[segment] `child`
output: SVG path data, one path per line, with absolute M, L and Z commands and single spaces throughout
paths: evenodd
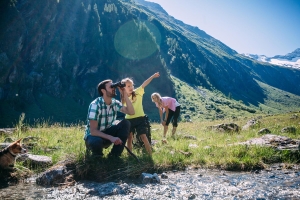
M 129 136 L 127 142 L 127 146 L 129 150 L 132 150 L 133 134 L 135 131 L 137 135 L 137 137 L 140 137 L 144 144 L 146 150 L 149 155 L 153 154 L 152 153 L 151 146 L 146 135 L 147 132 L 150 131 L 148 126 L 149 122 L 147 117 L 146 117 L 144 112 L 142 103 L 144 92 L 144 88 L 151 82 L 153 78 L 156 78 L 160 76 L 159 72 L 157 72 L 150 77 L 146 80 L 145 80 L 141 86 L 136 89 L 134 89 L 134 84 L 132 79 L 128 78 L 123 79 L 122 82 L 126 84 L 125 89 L 126 93 L 127 91 L 128 96 L 132 103 L 135 111 L 135 115 L 127 115 L 126 113 L 125 119 L 129 120 L 131 124 L 131 127 Z
M 172 123 L 173 127 L 172 132 L 172 136 L 174 136 L 178 125 L 177 121 L 180 114 L 180 105 L 176 100 L 176 99 L 169 97 L 161 97 L 159 93 L 154 93 L 151 95 L 152 101 L 153 102 L 154 102 L 158 108 L 160 117 L 161 123 L 164 127 L 164 139 L 166 136 L 166 134 L 168 130 L 168 126 L 172 118 Z M 165 110 L 165 118 L 163 121 L 163 113 Z

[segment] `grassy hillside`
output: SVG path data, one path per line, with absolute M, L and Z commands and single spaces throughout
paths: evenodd
M 284 91 L 274 87 L 270 86 L 259 81 L 257 81 L 261 88 L 263 89 L 264 93 L 267 97 L 264 101 L 260 103 L 259 107 L 262 112 L 274 114 L 275 113 L 280 113 L 296 111 L 300 110 L 300 96 Z
M 266 97 L 262 102 L 258 102 L 258 106 L 252 105 L 250 104 L 246 105 L 241 101 L 237 101 L 231 98 L 230 94 L 227 96 L 216 90 L 208 90 L 199 86 L 192 86 L 187 83 L 182 81 L 172 75 L 172 81 L 175 83 L 176 97 L 183 107 L 181 116 L 183 121 L 190 119 L 197 121 L 198 120 L 232 119 L 239 117 L 244 117 L 267 114 L 285 113 L 291 111 L 300 110 L 300 96 L 298 96 L 270 86 L 259 81 L 257 81 L 258 85 L 262 88 L 263 92 Z

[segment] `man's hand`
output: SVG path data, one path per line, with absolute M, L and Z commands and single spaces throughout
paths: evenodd
M 121 139 L 117 137 L 113 137 L 110 141 L 113 143 L 115 144 L 113 145 L 122 145 L 122 140 Z
M 128 95 L 124 87 L 122 88 L 118 87 L 120 93 L 122 97 L 128 96 Z

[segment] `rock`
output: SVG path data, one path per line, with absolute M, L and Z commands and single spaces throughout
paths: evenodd
M 279 146 L 278 145 L 277 150 L 299 150 L 299 145 L 288 144 L 284 146 Z
M 39 185 L 48 187 L 51 186 L 71 185 L 73 185 L 75 184 L 75 180 L 73 178 L 74 176 L 73 171 L 69 170 L 68 171 L 66 166 L 57 165 L 59 166 L 55 166 L 43 173 L 36 179 L 36 183 Z
M 158 175 L 155 173 L 153 175 L 154 179 L 155 177 L 156 183 L 160 183 L 160 179 Z
M 2 149 L 10 145 L 10 143 L 0 143 L 0 148 Z
M 46 156 L 37 155 L 29 154 L 23 154 L 17 157 L 18 162 L 19 161 L 25 161 L 23 162 L 28 163 L 33 167 L 40 167 L 44 168 L 50 166 L 48 165 L 52 165 L 52 159 L 50 157 Z
M 191 118 L 191 116 L 187 114 L 185 115 L 184 116 L 184 117 L 186 120 Z
M 283 133 L 296 133 L 296 128 L 294 127 L 285 127 L 280 131 Z
M 191 156 L 193 154 L 190 152 L 185 152 L 181 150 L 179 150 L 179 152 L 187 157 Z
M 161 176 L 162 179 L 167 179 L 168 177 L 166 173 L 162 173 Z
M 196 140 L 198 139 L 194 136 L 190 135 L 187 135 L 183 136 L 183 138 L 188 139 Z
M 98 192 L 101 198 L 102 197 L 114 195 L 121 194 L 126 194 L 129 188 L 129 185 L 125 183 L 118 185 L 117 183 L 111 182 L 109 183 L 104 184 L 97 188 Z
M 224 124 L 213 125 L 215 126 L 211 126 L 207 127 L 215 131 L 224 132 L 238 132 L 240 131 L 240 127 L 237 124 L 233 123 L 222 123 Z
M 265 128 L 264 128 L 260 130 L 259 129 L 258 134 L 268 134 L 272 132 L 268 129 L 266 128 Z
M 153 177 L 152 174 L 144 173 L 142 173 L 141 178 L 140 176 L 141 182 L 142 184 L 146 184 L 151 183 L 152 177 Z
M 142 173 L 140 177 L 141 181 L 142 184 L 155 183 L 160 183 L 160 180 L 157 174 L 155 172 L 153 175 L 148 173 Z
M 236 144 L 255 145 L 259 145 L 263 146 L 272 147 L 278 150 L 299 150 L 300 140 L 295 140 L 284 136 L 280 136 L 271 134 L 267 134 L 259 138 L 254 138 L 249 140 L 245 142 L 238 143 Z
M 15 132 L 13 131 L 16 131 L 16 128 L 3 128 L 5 129 L 0 129 L 0 135 L 10 135 Z
M 260 121 L 259 121 L 255 119 L 252 119 L 250 120 L 246 123 L 247 124 L 243 126 L 242 129 L 243 130 L 248 130 L 248 129 L 260 124 Z
M 189 144 L 189 146 L 187 147 L 192 148 L 197 148 L 199 146 L 196 144 Z
M 63 181 L 63 176 L 66 172 L 66 167 L 62 166 L 60 166 L 56 169 L 49 170 L 45 172 L 40 176 L 36 179 L 36 183 L 39 185 L 46 186 L 52 186 L 56 183 L 64 182 Z
M 293 114 L 290 118 L 291 119 L 298 119 L 298 115 L 297 114 Z
M 189 195 L 188 199 L 190 200 L 191 199 L 196 199 L 196 195 L 194 194 L 190 194 L 192 195 Z

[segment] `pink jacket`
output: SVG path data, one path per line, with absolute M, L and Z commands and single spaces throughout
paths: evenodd
M 167 106 L 168 108 L 175 112 L 176 108 L 177 105 L 181 105 L 176 101 L 177 100 L 171 97 L 163 97 L 161 98 L 162 102 L 162 104 L 165 108 Z M 159 107 L 157 103 L 156 102 L 156 106 Z

